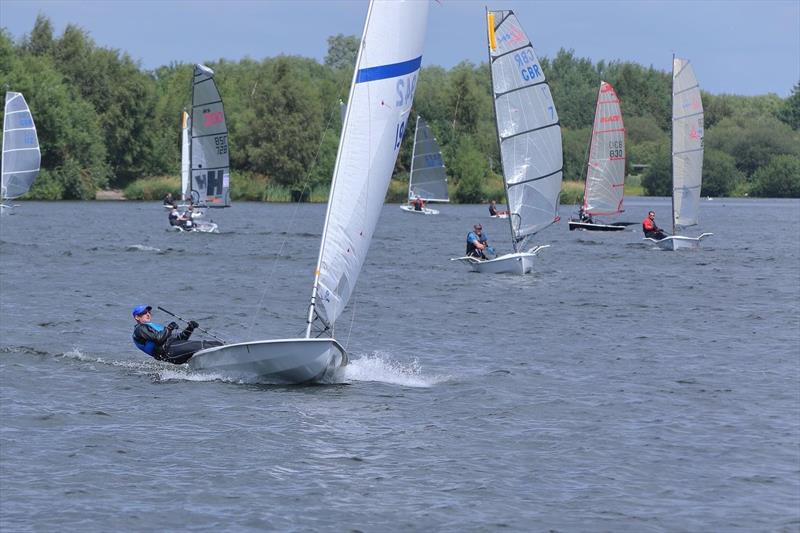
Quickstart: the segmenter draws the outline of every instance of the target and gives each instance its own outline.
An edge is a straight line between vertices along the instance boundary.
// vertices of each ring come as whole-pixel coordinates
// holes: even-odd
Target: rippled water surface
[[[714,199],[702,202],[702,224],[688,233],[715,232],[697,252],[661,252],[642,243],[638,226],[618,235],[568,232],[565,220],[541,232],[539,242],[552,245],[541,254],[534,274],[522,277],[470,273],[448,259],[462,254],[466,232],[479,220],[498,251],[509,250],[508,221],[489,219],[486,206],[442,206],[440,216],[423,217],[386,205],[351,306],[337,323],[336,337],[349,349],[351,362],[334,385],[299,387],[235,382],[152,361],[132,346],[130,309],[137,304],[161,305],[230,341],[293,337],[303,331],[325,205],[239,204],[213,215],[221,234],[177,234],[166,231],[166,212],[155,203],[24,203],[0,222],[0,527],[3,531],[226,530],[670,531],[800,530],[800,201]],[[667,226],[668,200],[631,198],[623,220],[639,221],[653,207],[660,225]]]

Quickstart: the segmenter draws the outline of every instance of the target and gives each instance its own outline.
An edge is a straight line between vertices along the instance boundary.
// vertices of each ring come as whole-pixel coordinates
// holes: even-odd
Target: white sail
[[[673,57],[672,116],[672,161],[673,183],[673,232],[697,224],[700,201],[703,157],[704,115],[699,86],[691,65],[688,60]]]
[[[514,249],[519,249],[520,242],[556,221],[563,170],[562,140],[558,117],[550,90],[532,45],[512,11],[489,11],[487,15],[489,49],[497,130],[509,209]]]
[[[191,130],[191,199],[196,205],[212,207],[230,207],[229,188],[230,184],[229,169],[228,134],[222,101],[214,79],[214,72],[206,66],[197,64],[194,69],[192,92],[192,109],[190,122]]]
[[[2,159],[0,163],[0,189],[3,199],[13,199],[21,196],[28,192],[38,174],[40,168],[41,156],[37,133],[31,112],[22,94],[15,92],[6,92],[4,109],[3,130]]]
[[[584,212],[591,215],[612,215],[623,212],[625,164],[626,159],[625,132],[619,99],[613,87],[602,80],[598,94],[589,153],[584,198]]]
[[[189,115],[186,111],[182,111],[182,118],[181,145],[181,188],[182,200],[187,201],[191,199],[190,172],[190,154],[189,135],[190,127],[189,123],[190,119]]]
[[[309,314],[308,337],[313,319],[321,318],[327,327],[331,327],[348,302],[356,283],[376,226],[409,117],[421,62],[427,24],[428,2],[413,0],[373,0],[370,5],[349,95],[345,119],[336,160]]]
[[[418,197],[422,198],[429,202],[449,202],[446,170],[439,145],[428,124],[422,117],[418,115],[416,124],[409,181],[408,199],[412,200]]]

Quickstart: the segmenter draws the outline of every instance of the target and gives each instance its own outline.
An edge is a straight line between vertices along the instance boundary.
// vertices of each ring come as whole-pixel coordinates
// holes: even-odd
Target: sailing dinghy
[[[468,256],[451,259],[465,263],[476,272],[526,274],[532,270],[534,258],[539,251],[549,245],[528,248],[528,240],[534,235],[558,220],[557,212],[563,172],[563,156],[560,124],[551,93],[531,43],[513,11],[487,11],[488,44],[497,132],[509,214],[508,218],[514,252],[489,260],[483,260]]]
[[[35,125],[29,108],[22,93],[8,91],[5,96],[3,127],[2,156],[0,163],[0,192],[3,202],[17,198],[28,192],[38,174],[40,168],[41,154]],[[0,212],[6,212],[14,206],[1,203]]]
[[[440,214],[438,210],[425,207],[419,210],[415,209],[413,201],[418,198],[423,199],[426,203],[435,202],[449,202],[448,181],[446,171],[439,144],[427,123],[422,117],[417,116],[409,179],[408,204],[400,206],[403,211],[419,214],[432,215]]]
[[[421,61],[427,23],[428,3],[415,0],[372,0],[369,6],[353,78],[333,176],[308,313],[304,338],[253,341],[221,346],[197,352],[188,364],[193,369],[221,373],[229,377],[295,383],[326,380],[349,361],[346,351],[334,337],[336,322],[352,294],[377,223],[411,109]]]
[[[218,232],[217,224],[205,218],[207,208],[219,208],[230,207],[230,178],[228,140],[228,133],[222,99],[215,81],[213,69],[197,63],[193,68],[191,113],[183,112],[182,117],[181,184],[182,200],[195,207],[190,214],[192,224],[185,228],[174,226],[185,231]]]
[[[677,234],[681,230],[698,224],[702,178],[704,125],[704,114],[699,86],[690,62],[673,56],[672,87],[672,174],[673,181],[672,202],[673,235],[660,240],[645,237],[663,250],[693,249],[699,248],[700,240],[714,233],[703,233],[696,238]]]
[[[625,227],[636,223],[620,222],[607,224],[594,221],[592,217],[617,215],[623,211],[625,166],[626,161],[625,132],[619,99],[613,87],[605,81],[601,81],[599,89],[586,169],[585,187],[581,211],[583,215],[581,219],[569,221],[569,230],[581,229],[591,231],[623,231]]]

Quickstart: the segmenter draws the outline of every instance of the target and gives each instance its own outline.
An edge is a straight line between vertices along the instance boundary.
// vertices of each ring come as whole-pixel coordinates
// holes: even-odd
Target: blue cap
[[[139,316],[143,314],[152,310],[152,306],[139,305],[134,308],[131,314],[135,317]]]

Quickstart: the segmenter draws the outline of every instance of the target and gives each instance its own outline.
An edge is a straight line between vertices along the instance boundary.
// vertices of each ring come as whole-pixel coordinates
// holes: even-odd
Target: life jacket
[[[483,236],[478,236],[473,232],[468,232],[466,243],[467,241],[466,248],[466,256],[476,255],[473,253],[477,251],[477,256],[482,256],[483,252],[476,247],[473,242],[474,241],[470,239],[470,235],[475,235],[475,236],[479,242],[483,243],[486,239],[483,238]]]
[[[143,343],[138,340],[134,334],[133,341],[137,348],[138,348],[147,354],[153,357],[156,357],[156,350],[157,346],[155,342],[151,340],[149,340]],[[152,328],[159,333],[165,329],[163,325],[155,323],[150,322],[145,324]]]
[[[654,222],[649,219],[649,217],[646,217],[642,222],[643,232],[647,233],[655,231],[656,226]]]

